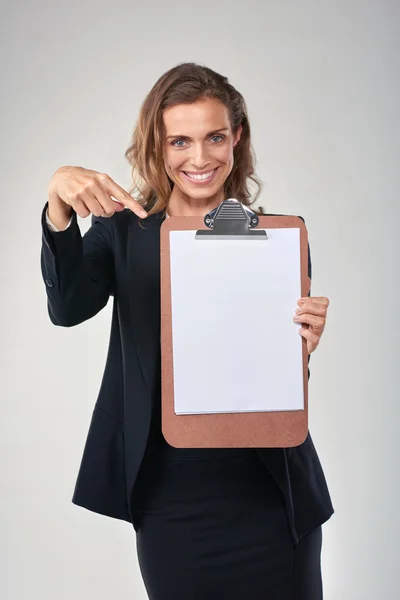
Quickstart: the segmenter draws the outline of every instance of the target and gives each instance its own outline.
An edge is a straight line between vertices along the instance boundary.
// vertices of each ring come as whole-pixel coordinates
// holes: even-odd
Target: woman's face
[[[222,103],[214,98],[206,98],[190,104],[180,104],[169,108],[164,111],[163,116],[165,130],[164,153],[164,162],[167,174],[179,188],[181,192],[192,198],[199,199],[206,199],[218,194],[231,171],[233,166],[233,149],[241,137],[242,125],[234,137],[230,125],[228,108]],[[199,179],[201,173],[205,174]]]

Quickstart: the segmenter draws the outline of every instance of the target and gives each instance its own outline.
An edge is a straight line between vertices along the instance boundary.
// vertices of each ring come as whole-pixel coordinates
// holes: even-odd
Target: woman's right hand
[[[139,203],[106,174],[75,166],[62,166],[53,175],[49,185],[49,205],[62,202],[73,208],[80,217],[85,218],[91,214],[98,216],[111,217],[116,212],[121,212],[126,206],[141,218],[147,217],[147,213]],[[112,200],[111,195],[116,199]]]

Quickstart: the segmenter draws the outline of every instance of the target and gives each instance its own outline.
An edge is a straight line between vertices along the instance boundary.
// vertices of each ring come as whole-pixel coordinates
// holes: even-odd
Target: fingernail
[[[298,304],[302,305],[303,303],[304,305],[305,300],[301,298],[298,300]]]

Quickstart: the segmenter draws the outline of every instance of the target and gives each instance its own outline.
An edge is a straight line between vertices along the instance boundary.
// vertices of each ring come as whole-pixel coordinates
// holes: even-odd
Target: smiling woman
[[[175,448],[166,443],[161,428],[160,275],[160,228],[165,216],[203,216],[227,198],[235,198],[252,209],[262,187],[255,173],[246,105],[241,94],[223,76],[206,67],[192,63],[182,63],[161,76],[144,101],[126,156],[131,164],[137,202],[106,174],[78,167],[64,167],[56,172],[49,187],[49,202],[42,211],[42,274],[48,298],[48,310],[52,323],[70,328],[96,315],[113,295],[114,307],[106,367],[87,438],[72,502],[101,514],[128,521],[135,527],[139,565],[150,600],[265,600],[321,600],[321,526],[334,512],[321,466],[310,435],[296,448]],[[305,302],[299,318],[310,325],[309,342],[315,345],[325,313],[325,305]],[[82,237],[76,216],[86,217],[93,213],[91,228]],[[256,193],[252,196],[248,186],[255,183]]]
[[[167,209],[170,216],[203,216],[229,197],[234,197],[257,212],[253,205],[259,197],[262,187],[254,168],[255,159],[250,139],[250,126],[245,102],[242,95],[229,83],[227,78],[205,67],[191,63],[184,63],[166,72],[156,83],[143,102],[131,144],[125,154],[132,167],[133,185],[131,189],[150,215]],[[249,183],[255,184],[256,194],[250,192]]]
[[[166,142],[164,148],[164,163],[167,174],[174,183],[167,210],[171,216],[183,213],[182,207],[186,206],[192,215],[194,207],[197,214],[204,215],[224,200],[224,184],[232,170],[234,162],[233,153],[242,133],[242,125],[239,126],[234,134],[231,128],[229,110],[222,102],[215,98],[206,97],[189,104],[181,104],[170,107],[164,111],[163,118],[166,135]]]

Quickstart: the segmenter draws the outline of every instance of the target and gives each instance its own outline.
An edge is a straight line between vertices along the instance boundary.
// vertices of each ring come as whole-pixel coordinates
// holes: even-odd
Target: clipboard
[[[190,332],[190,311],[179,309],[175,263],[177,258],[170,258],[176,240],[189,240],[184,256],[174,253],[186,268],[183,272],[192,276],[192,285],[180,285],[181,297],[194,284],[193,273],[188,266],[197,264],[193,258],[208,255],[208,268],[212,271],[211,256],[220,256],[224,243],[225,253],[234,248],[239,252],[246,247],[251,256],[270,253],[279,239],[284,239],[286,233],[296,240],[299,263],[294,270],[298,273],[298,279],[294,278],[296,291],[288,317],[288,325],[299,328],[293,321],[294,310],[297,306],[297,299],[308,295],[310,284],[308,273],[308,236],[304,221],[298,216],[259,216],[234,198],[229,198],[204,217],[170,217],[161,224],[160,235],[161,327],[161,428],[167,443],[176,448],[271,448],[294,447],[304,442],[308,432],[308,354],[306,340],[296,332],[297,338],[290,344],[296,346],[297,384],[295,390],[302,403],[288,409],[232,410],[214,412],[212,407],[221,401],[221,395],[212,397],[218,388],[212,385],[211,373],[218,373],[222,365],[214,362],[205,369],[208,354],[195,345],[210,339],[209,350],[218,338],[218,309],[214,315],[209,312],[209,320],[198,336],[192,334],[184,340],[188,347],[184,357],[173,330],[173,305],[175,318],[179,311],[181,332],[187,326]],[[178,355],[183,359],[180,364],[190,365],[191,377],[187,395],[194,390],[208,390],[201,397],[208,406],[207,410],[179,414],[177,410],[179,385],[177,361]],[[250,331],[253,337],[245,338],[250,344],[258,339],[258,328],[263,321],[250,306],[231,322],[231,330]],[[241,373],[240,348],[232,348],[232,357],[224,353],[225,382],[231,382],[226,369],[231,365],[232,378],[236,377],[238,386],[242,380],[252,381],[255,375],[250,369]],[[258,370],[259,393],[254,395],[262,405],[269,392],[269,379],[278,378],[278,388],[289,385],[292,373],[268,372],[267,368],[262,382]],[[224,287],[229,287],[232,298],[242,283],[234,277],[229,278],[222,271],[214,274],[214,282],[225,275]],[[195,371],[196,350],[202,359],[203,370]],[[266,283],[258,271],[252,281]],[[213,297],[211,287],[204,296],[210,301]],[[264,338],[264,348],[275,340]],[[271,295],[273,288],[273,278],[270,274]],[[243,319],[249,326],[243,327]],[[219,314],[223,311],[219,304]],[[184,321],[186,311],[188,321]],[[279,280],[277,272],[274,277]]]

